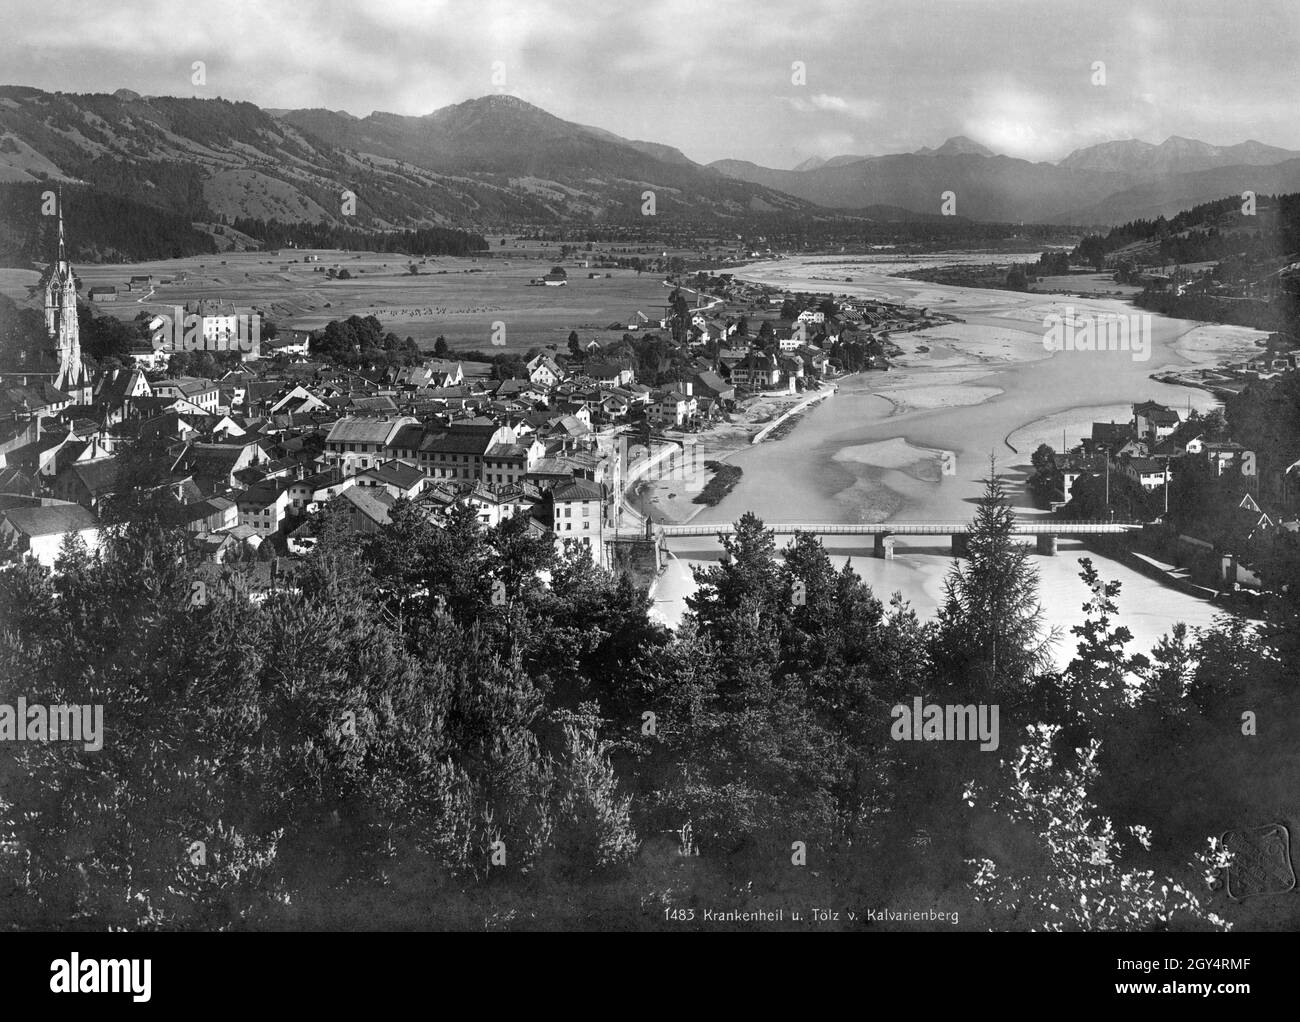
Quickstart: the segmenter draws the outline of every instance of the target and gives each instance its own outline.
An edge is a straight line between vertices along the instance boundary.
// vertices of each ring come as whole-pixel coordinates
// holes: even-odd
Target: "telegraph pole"
[[[1110,453],[1108,449],[1103,449],[1103,456],[1105,464],[1105,507],[1109,518],[1113,518],[1113,513],[1111,510],[1109,502],[1109,471]]]

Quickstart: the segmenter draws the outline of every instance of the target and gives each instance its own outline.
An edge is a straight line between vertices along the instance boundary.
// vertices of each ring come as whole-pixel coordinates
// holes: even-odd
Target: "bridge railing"
[[[909,522],[855,523],[802,523],[764,522],[764,528],[780,535],[804,532],[822,535],[939,535],[967,534],[973,530],[970,521],[914,521]],[[1144,523],[1130,520],[1110,521],[1085,520],[1063,521],[1051,519],[1020,519],[1012,527],[1013,535],[1052,535],[1117,534],[1142,528]],[[665,525],[660,527],[665,537],[711,536],[718,534],[734,534],[735,523]]]

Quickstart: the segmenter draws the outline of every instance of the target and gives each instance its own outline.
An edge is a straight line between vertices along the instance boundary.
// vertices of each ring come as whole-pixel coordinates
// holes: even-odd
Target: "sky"
[[[728,157],[786,169],[811,156],[906,152],[962,134],[1009,156],[1054,162],[1080,146],[1133,137],[1157,143],[1174,134],[1225,146],[1249,139],[1300,150],[1300,0],[695,0],[263,0],[61,0],[0,0],[0,82],[68,92],[111,92],[124,87],[146,95],[221,97],[273,108],[323,107],[364,116],[376,110],[417,115],[485,94],[509,92],[562,118],[677,147],[699,163]],[[194,84],[196,60],[203,63],[204,83]]]

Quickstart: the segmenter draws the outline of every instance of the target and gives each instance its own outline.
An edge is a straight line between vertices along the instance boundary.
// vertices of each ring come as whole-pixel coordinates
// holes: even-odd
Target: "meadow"
[[[131,264],[75,265],[84,299],[92,286],[118,286],[118,301],[95,305],[96,312],[131,320],[142,310],[161,313],[187,301],[212,299],[231,302],[240,310],[257,309],[282,331],[311,331],[348,315],[373,315],[400,337],[412,337],[428,350],[441,334],[453,348],[492,350],[496,324],[504,324],[505,352],[552,344],[564,348],[570,331],[577,330],[583,342],[612,340],[623,334],[607,327],[634,321],[638,310],[656,319],[663,315],[669,291],[658,272],[598,268],[594,264],[610,249],[599,247],[561,261],[559,247],[515,241],[517,246],[493,248],[491,257],[409,257],[396,253],[361,253],[330,250],[285,250],[277,254],[251,251]],[[0,291],[21,302],[39,276],[34,270],[1,269]],[[172,284],[155,284],[153,293],[124,291],[132,274],[172,278]],[[564,265],[569,281],[562,287],[529,286],[556,265]],[[328,279],[330,268],[348,271],[350,280]],[[618,255],[643,251],[619,248]]]

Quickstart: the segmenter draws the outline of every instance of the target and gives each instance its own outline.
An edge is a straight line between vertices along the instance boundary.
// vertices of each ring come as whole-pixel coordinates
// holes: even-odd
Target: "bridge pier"
[[[874,539],[874,553],[875,557],[888,560],[892,560],[894,557],[895,538],[891,535],[884,533],[876,533]]]
[[[953,557],[969,557],[969,533],[953,533],[951,537],[951,551]]]
[[[1053,534],[1040,534],[1036,536],[1037,552],[1042,555],[1049,556],[1055,556],[1057,552],[1057,535]]]

